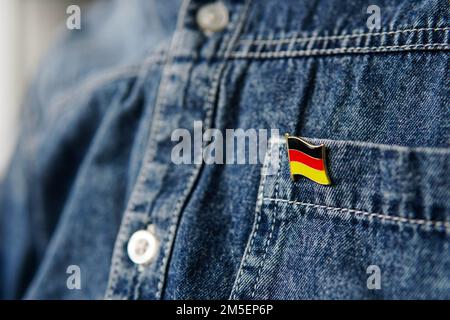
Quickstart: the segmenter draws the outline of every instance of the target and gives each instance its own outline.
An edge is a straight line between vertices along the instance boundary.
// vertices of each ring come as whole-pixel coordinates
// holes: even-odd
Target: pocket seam
[[[259,229],[260,224],[262,215],[262,207],[264,200],[264,191],[266,183],[266,178],[268,175],[268,170],[270,165],[270,161],[265,161],[261,170],[261,176],[260,183],[258,189],[257,199],[256,204],[254,221],[252,229],[242,258],[239,267],[235,281],[233,285],[232,290],[230,296],[230,300],[236,300],[242,285],[244,269],[247,267],[249,257],[252,253],[256,236]],[[279,159],[280,155],[280,145],[276,139],[270,143],[267,154],[265,159],[271,159],[273,153],[275,148]],[[280,168],[278,168],[277,173],[279,175]],[[252,297],[254,294],[254,289],[252,289]]]
[[[268,250],[270,246],[272,239],[277,217],[278,206],[278,202],[275,202],[275,205],[272,211],[272,215],[270,225],[270,229],[269,234],[265,242],[263,251],[264,253],[261,262],[258,267],[257,274],[253,288],[251,292],[251,298],[254,299],[256,292],[257,287],[259,282],[266,259]],[[276,178],[275,189],[275,197],[278,197],[279,193],[279,179],[281,168],[281,166],[278,166]],[[278,163],[280,162],[280,146],[275,143],[276,149],[275,147],[277,153]],[[260,217],[262,214],[262,208],[260,208]],[[262,202],[265,199],[262,193]],[[268,158],[271,159],[271,157]],[[266,174],[267,176],[267,171]],[[263,192],[263,187],[262,190]]]
[[[432,228],[437,231],[442,231],[443,229],[447,232],[450,232],[450,222],[446,221],[435,221],[431,220],[419,219],[408,218],[396,216],[392,216],[379,213],[374,213],[355,209],[335,207],[310,203],[296,201],[284,199],[272,198],[266,197],[262,200],[278,203],[282,203],[300,206],[313,208],[324,209],[337,212],[345,213],[372,218],[376,218],[380,220],[386,220],[406,224],[422,226],[428,226]]]
[[[399,30],[391,31],[362,33],[340,34],[341,35],[324,36],[312,35],[304,37],[293,37],[277,39],[240,39],[239,44],[266,45],[271,45],[288,44],[292,42],[300,42],[321,41],[344,40],[354,38],[367,37],[384,36],[386,35],[391,36],[395,36],[399,34],[408,33],[417,33],[425,31],[435,33],[439,31],[446,31],[450,30],[450,27],[438,27],[434,28],[415,28]]]

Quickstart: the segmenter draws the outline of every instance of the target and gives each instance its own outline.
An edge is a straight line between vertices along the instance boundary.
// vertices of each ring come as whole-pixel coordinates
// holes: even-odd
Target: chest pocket
[[[323,143],[327,150],[327,163],[332,184],[326,187],[303,177],[295,182],[291,180],[288,156],[284,139],[272,140],[262,172],[254,224],[233,290],[231,298],[250,299],[340,299],[395,298],[450,298],[449,221],[450,180],[448,175],[449,150],[441,148],[414,148],[346,141],[307,139],[311,143],[317,145]]]

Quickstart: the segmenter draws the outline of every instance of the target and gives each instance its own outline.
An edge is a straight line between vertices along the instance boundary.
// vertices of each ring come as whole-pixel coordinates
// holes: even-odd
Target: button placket
[[[167,125],[152,131],[147,148],[151,155],[145,157],[144,166],[141,170],[137,184],[129,202],[139,204],[135,209],[131,204],[126,212],[116,244],[110,278],[106,298],[121,299],[158,299],[162,298],[165,282],[165,278],[176,232],[176,226],[185,202],[195,183],[196,178],[200,171],[200,165],[174,167],[170,160],[170,153],[157,152],[170,137],[170,131],[176,123],[172,119],[176,112],[185,113],[190,112],[186,116],[195,120],[202,119],[205,123],[205,127],[209,127],[212,120],[214,101],[219,86],[221,73],[225,67],[225,61],[219,61],[212,67],[197,65],[184,61],[173,63],[171,56],[176,56],[178,52],[184,52],[198,50],[197,42],[204,41],[198,36],[199,30],[193,31],[189,24],[193,17],[185,17],[184,13],[194,12],[194,16],[201,8],[194,2],[190,2],[191,8],[184,8],[179,16],[186,22],[179,22],[180,28],[175,32],[173,42],[169,51],[169,57],[164,67],[156,107],[157,118],[151,121]],[[188,75],[198,71],[203,71],[196,75],[211,84],[207,96],[196,96],[191,92],[191,98],[195,97],[199,101],[186,107],[179,104],[180,97],[172,93],[186,92],[185,85],[190,83],[187,79]],[[142,227],[151,221],[157,226],[158,249],[152,258],[148,258],[147,253],[149,242],[142,232],[137,235],[137,239],[144,238],[140,244],[129,244],[133,233],[142,231],[149,232]],[[214,51],[219,50],[230,49],[237,36],[225,38],[225,42],[218,38],[211,40],[220,44]],[[176,176],[178,180],[176,193],[172,187],[170,192],[161,185],[163,176],[161,172],[167,172],[165,178],[169,181]],[[141,261],[139,257],[143,255],[146,259],[142,258],[143,263],[132,266],[132,255],[138,255],[137,261]],[[149,185],[158,186],[157,190],[148,188]],[[239,11],[241,6],[236,6],[233,10]],[[237,25],[242,26],[242,16]],[[141,203],[149,203],[153,205],[142,206]],[[132,254],[127,254],[128,244]],[[188,122],[181,125],[187,128]],[[189,26],[184,30],[184,24]],[[160,129],[166,130],[161,133]],[[142,218],[137,221],[138,216]]]

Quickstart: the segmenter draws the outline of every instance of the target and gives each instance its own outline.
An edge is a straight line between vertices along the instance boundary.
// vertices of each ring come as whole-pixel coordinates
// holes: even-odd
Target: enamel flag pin
[[[311,144],[300,138],[285,134],[286,139],[291,176],[294,181],[297,181],[300,176],[303,176],[319,184],[326,185],[330,185],[331,181],[327,173],[326,160],[326,150],[325,145],[322,144],[317,146]]]

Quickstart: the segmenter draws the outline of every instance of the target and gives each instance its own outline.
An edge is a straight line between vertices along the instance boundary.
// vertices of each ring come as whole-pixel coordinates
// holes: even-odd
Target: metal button
[[[221,1],[205,5],[199,9],[197,13],[196,18],[197,23],[200,27],[206,34],[210,34],[214,32],[218,32],[223,30],[227,25],[229,21],[229,15],[228,10]]]
[[[140,230],[135,232],[131,237],[128,243],[127,250],[129,258],[135,263],[140,265],[149,263],[155,256],[158,249],[159,243],[155,235],[153,229],[152,225],[146,230]]]

